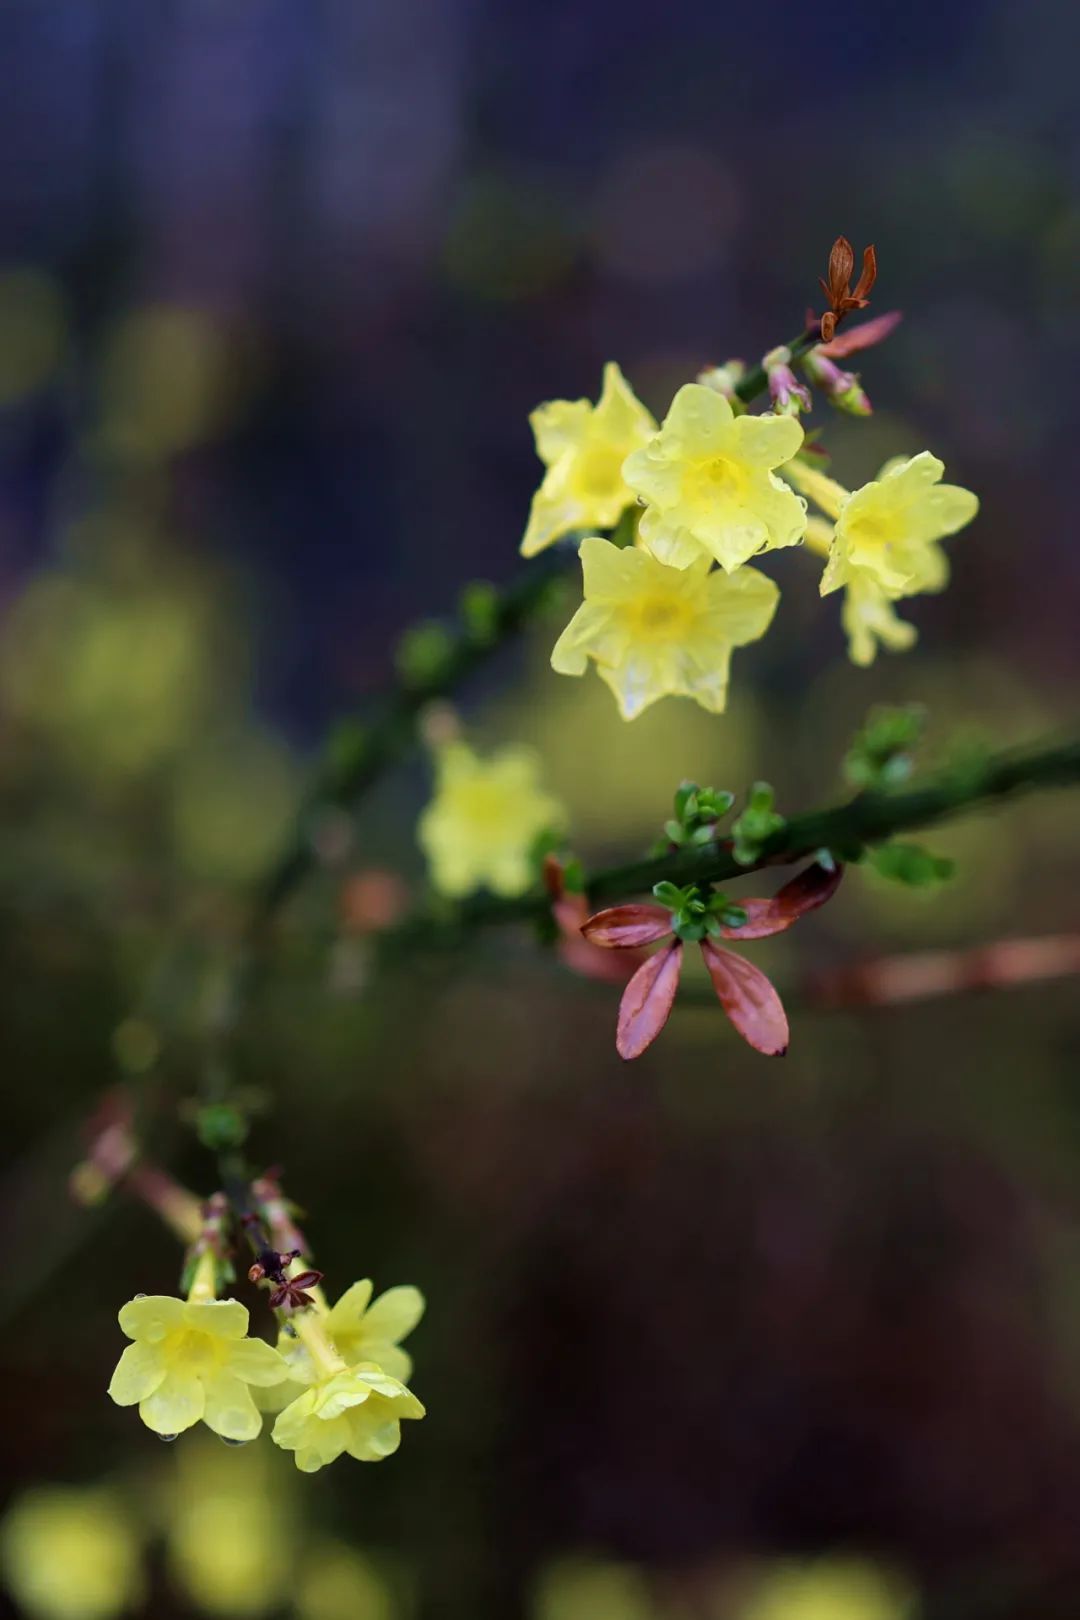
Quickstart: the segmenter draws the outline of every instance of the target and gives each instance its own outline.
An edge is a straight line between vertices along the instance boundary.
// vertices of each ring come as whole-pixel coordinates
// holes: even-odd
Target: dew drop
[[[148,1297],[145,1293],[137,1293],[134,1297],[135,1300],[140,1300],[144,1299]]]
[[[246,1440],[220,1436],[223,1444],[229,1447],[241,1447],[247,1444]]]
[[[170,1434],[159,1434],[158,1437],[161,1441],[168,1443],[174,1442],[178,1437],[178,1433],[174,1433]]]

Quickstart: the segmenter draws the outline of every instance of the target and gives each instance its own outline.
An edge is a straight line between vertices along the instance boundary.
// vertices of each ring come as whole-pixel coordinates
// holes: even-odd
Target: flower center
[[[670,640],[676,637],[686,624],[691,616],[684,601],[674,594],[654,593],[640,598],[631,605],[630,614],[632,628],[636,638],[658,641]]]
[[[222,1348],[212,1335],[192,1329],[186,1329],[175,1335],[169,1347],[170,1359],[182,1363],[186,1370],[198,1373],[205,1373],[213,1370],[221,1358],[220,1352]]]
[[[740,465],[726,457],[717,457],[698,463],[692,474],[691,498],[707,503],[722,500],[728,501],[740,498],[746,490],[746,475]]]
[[[585,451],[578,462],[577,480],[584,493],[594,497],[601,497],[617,493],[622,487],[621,467],[625,457],[623,452],[608,445],[599,444]]]

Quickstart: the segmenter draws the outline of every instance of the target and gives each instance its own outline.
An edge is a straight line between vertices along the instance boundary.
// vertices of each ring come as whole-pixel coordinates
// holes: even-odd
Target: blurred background
[[[1074,1620],[1080,1609],[1080,1013],[1069,981],[853,1013],[798,1006],[804,975],[896,951],[1074,929],[1080,854],[1075,801],[1050,797],[947,827],[927,841],[960,864],[947,890],[903,891],[855,871],[829,910],[751,953],[791,993],[792,1054],[771,1065],[737,1041],[715,1009],[687,1007],[632,1069],[613,1054],[616,990],[575,981],[527,937],[487,939],[468,958],[403,964],[374,991],[353,880],[374,868],[423,884],[413,830],[432,778],[419,757],[388,777],[354,820],[327,821],[324,867],[288,910],[272,967],[238,1030],[238,1067],[258,1113],[250,1151],[283,1169],[334,1295],[359,1276],[420,1285],[430,1309],[411,1346],[428,1418],[378,1470],[343,1461],[308,1479],[268,1442],[231,1451],[200,1429],[168,1448],[105,1398],[124,1299],[176,1288],[176,1243],[123,1196],[76,1209],[66,1187],[102,1093],[126,1081],[157,1153],[202,1194],[214,1172],[183,1119],[200,1079],[195,1029],[254,882],[282,845],[324,730],[385,688],[403,627],[448,609],[468,579],[508,580],[538,472],[526,416],[542,398],[596,396],[603,361],[614,357],[656,413],[702,364],[758,354],[797,332],[835,234],[878,245],[877,309],[904,308],[905,323],[863,366],[869,423],[817,411],[842,482],[864,482],[889,455],[931,447],[984,506],[953,546],[953,588],[910,605],[921,646],[861,672],[846,663],[837,610],[796,553],[774,559],[784,602],[769,640],[737,655],[729,716],[670,701],[627,728],[599,681],[555,678],[546,659],[574,596],[459,697],[479,743],[533,742],[587,860],[627,858],[652,841],[680,777],[736,789],[765,776],[785,808],[829,801],[847,740],[873,702],[926,703],[933,750],[958,736],[1013,742],[1066,723],[1077,699],[1075,444],[1080,312],[1075,10],[1063,0],[959,0],[867,8],[482,0],[7,0],[0,22],[0,1017],[5,1113],[0,1184],[5,1611],[52,1619],[293,1613],[303,1620]]]

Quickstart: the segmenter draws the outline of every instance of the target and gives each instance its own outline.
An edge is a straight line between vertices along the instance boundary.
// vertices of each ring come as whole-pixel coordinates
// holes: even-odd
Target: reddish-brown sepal
[[[673,940],[669,944],[646,960],[637,970],[624,991],[618,1015],[616,1046],[619,1055],[627,1061],[638,1057],[655,1039],[666,1023],[671,1011],[682,966],[683,950],[682,941]]]
[[[790,1037],[788,1022],[778,994],[768,978],[745,958],[716,946],[710,939],[701,942],[702,954],[718,998],[732,1024],[750,1045],[765,1055],[781,1055],[786,1052]]]

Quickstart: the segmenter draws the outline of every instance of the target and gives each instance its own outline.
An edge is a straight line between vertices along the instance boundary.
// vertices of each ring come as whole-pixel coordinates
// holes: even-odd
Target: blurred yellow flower
[[[400,1420],[421,1418],[426,1414],[423,1405],[403,1384],[385,1374],[373,1363],[347,1367],[338,1357],[318,1357],[319,1380],[287,1406],[276,1419],[271,1438],[284,1449],[293,1452],[297,1468],[312,1473],[346,1452],[358,1461],[378,1461],[396,1452],[400,1443]]]
[[[911,1620],[915,1613],[913,1594],[905,1582],[870,1561],[836,1558],[805,1564],[781,1563],[764,1576],[751,1600],[738,1611],[738,1620]]]
[[[948,581],[948,562],[938,542],[962,528],[976,516],[979,499],[964,487],[941,484],[945,464],[925,451],[913,457],[887,463],[877,478],[850,494],[839,485],[794,461],[784,472],[835,520],[835,531],[820,589],[823,596],[846,585],[858,569],[872,576],[891,597],[942,590]]]
[[[797,544],[806,529],[806,503],[772,472],[795,455],[803,441],[803,430],[795,417],[736,415],[728,400],[709,387],[692,383],[679,388],[660,432],[624,462],[623,477],[647,504],[640,525],[641,540],[657,558],[675,567],[684,567],[706,554],[730,573],[761,551]]]
[[[318,1541],[306,1553],[297,1572],[294,1606],[299,1620],[393,1620],[401,1611],[390,1583],[367,1556],[342,1543],[333,1541]]]
[[[195,1290],[187,1301],[169,1296],[144,1296],[133,1299],[118,1313],[121,1330],[134,1342],[124,1350],[109,1386],[108,1395],[121,1406],[138,1404],[141,1420],[158,1435],[177,1435],[202,1420],[219,1436],[236,1441],[248,1441],[258,1436],[263,1422],[248,1385],[267,1386],[281,1382],[289,1372],[278,1351],[261,1340],[247,1338],[248,1310],[236,1300],[218,1300]]]
[[[433,886],[442,894],[456,899],[484,886],[505,897],[524,893],[534,878],[530,855],[541,833],[560,830],[566,819],[561,804],[539,787],[539,762],[532,750],[508,746],[483,761],[463,742],[449,742],[436,753],[436,792],[418,822],[418,841],[427,858]]]
[[[144,1588],[137,1529],[115,1498],[104,1489],[40,1488],[22,1494],[8,1512],[0,1532],[0,1543],[5,1581],[21,1608],[38,1620],[107,1620],[141,1604]]]
[[[523,556],[533,556],[572,530],[612,527],[635,498],[623,478],[622,467],[626,456],[646,443],[657,427],[654,418],[636,398],[616,363],[605,365],[601,398],[595,407],[587,400],[549,402],[537,408],[530,416],[538,453],[548,470],[533,500],[521,550]]]
[[[533,1620],[659,1620],[659,1612],[651,1597],[644,1573],[631,1565],[584,1557],[556,1559],[542,1568],[537,1580],[530,1611]]]
[[[865,568],[853,567],[849,572],[840,620],[848,639],[848,652],[852,662],[864,668],[873,663],[880,645],[891,652],[909,650],[917,640],[917,628],[898,616],[893,605],[896,593],[887,592],[873,572]],[[808,521],[806,546],[824,556],[830,555],[833,529],[821,519],[811,516]]]
[[[290,1543],[296,1534],[296,1524],[287,1509],[278,1468],[286,1465],[271,1448],[249,1447],[239,1453],[227,1451],[208,1439],[188,1445],[178,1460],[177,1479],[168,1517],[168,1556],[171,1575],[201,1611],[224,1617],[256,1616],[281,1607],[291,1563]]]
[[[555,644],[550,660],[557,673],[577,676],[585,673],[589,657],[595,660],[601,677],[614,693],[624,719],[631,719],[665,695],[689,696],[713,714],[724,711],[732,649],[762,637],[771,622],[779,596],[776,585],[755,569],[745,568],[731,576],[714,570],[704,555],[684,568],[666,565],[645,549],[617,547],[602,538],[589,537],[581,545],[585,600]]]

